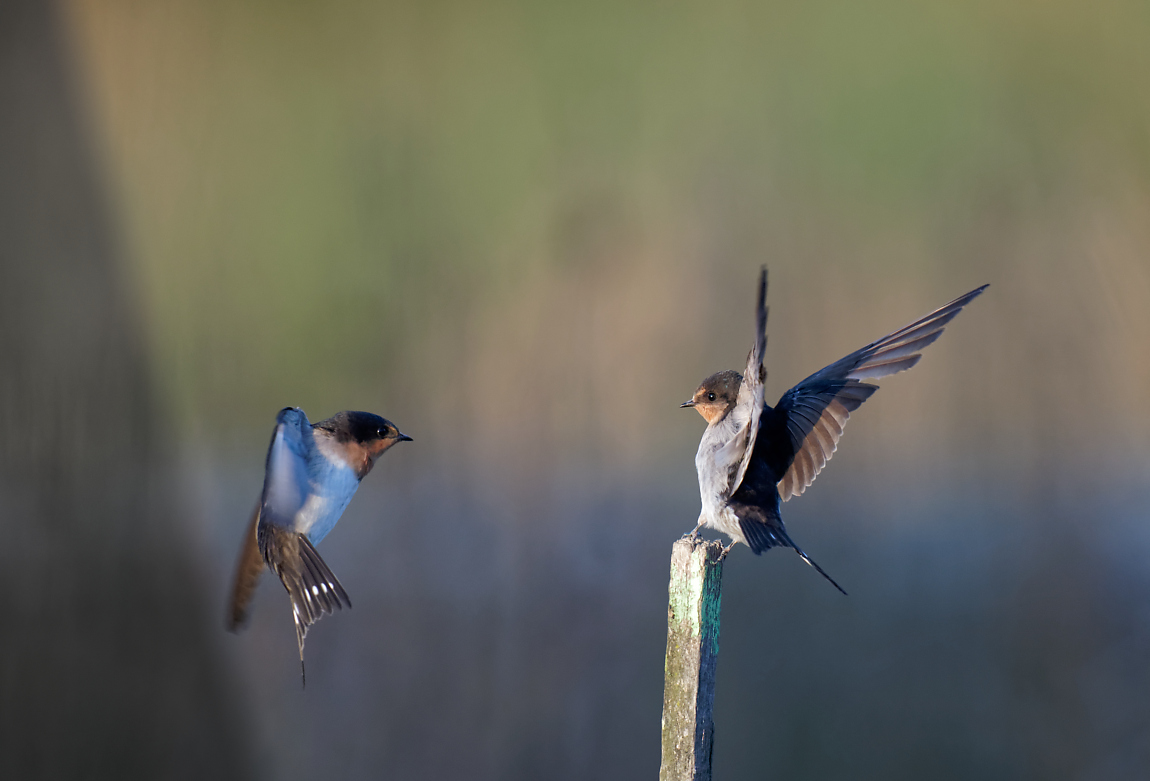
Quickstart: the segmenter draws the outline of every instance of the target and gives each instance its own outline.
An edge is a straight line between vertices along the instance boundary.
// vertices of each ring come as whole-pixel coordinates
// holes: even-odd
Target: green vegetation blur
[[[771,392],[984,281],[993,289],[930,361],[934,376],[892,383],[942,421],[924,433],[911,416],[892,416],[881,428],[899,441],[942,438],[976,448],[987,435],[1008,434],[1016,451],[1145,446],[1150,318],[1150,93],[1143,87],[1150,68],[1150,13],[1144,4],[1111,0],[1101,3],[576,3],[70,3],[69,13],[82,81],[147,321],[157,380],[181,423],[214,438],[236,426],[264,428],[275,408],[292,403],[327,413],[343,406],[430,411],[440,445],[474,441],[515,450],[524,437],[641,460],[688,443],[695,431],[668,434],[666,410],[708,372],[741,363],[750,323],[749,285],[762,262],[772,268]]]

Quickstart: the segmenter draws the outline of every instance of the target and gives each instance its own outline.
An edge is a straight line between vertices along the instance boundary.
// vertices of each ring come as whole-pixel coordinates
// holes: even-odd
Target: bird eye
[[[715,401],[716,397],[715,392],[711,392],[706,395],[708,396],[707,397],[708,401]]]

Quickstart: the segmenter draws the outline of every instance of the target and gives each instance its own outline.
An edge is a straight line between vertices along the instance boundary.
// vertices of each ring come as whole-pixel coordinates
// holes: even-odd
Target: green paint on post
[[[676,542],[672,552],[668,610],[668,638],[665,662],[665,688],[662,733],[662,762],[659,781],[708,781],[711,776],[711,753],[713,742],[713,704],[715,668],[717,663],[721,600],[722,544],[683,538]]]

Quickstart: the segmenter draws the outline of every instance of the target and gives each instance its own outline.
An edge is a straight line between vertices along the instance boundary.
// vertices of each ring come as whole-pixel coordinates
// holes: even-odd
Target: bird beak
[[[696,406],[696,401],[693,399],[687,401],[680,404],[680,408],[692,408]]]
[[[400,433],[399,434],[396,441],[398,442],[409,441],[413,441],[413,438],[404,434]]]

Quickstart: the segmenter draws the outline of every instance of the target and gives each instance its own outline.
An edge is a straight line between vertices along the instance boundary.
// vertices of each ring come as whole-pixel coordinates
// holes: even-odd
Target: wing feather
[[[309,488],[307,461],[307,437],[311,437],[311,430],[305,414],[297,408],[285,408],[278,415],[267,457],[264,487],[261,499],[263,522],[287,528],[293,528],[295,516],[306,500]]]
[[[776,410],[784,414],[794,456],[777,485],[782,501],[800,494],[811,484],[835,452],[850,414],[877,390],[877,386],[862,381],[877,379],[912,368],[921,358],[921,351],[936,341],[946,327],[969,302],[982,293],[989,286],[983,285],[904,327],[839,360],[807,378],[783,395]]]
[[[756,339],[750,351],[736,403],[736,412],[747,409],[745,426],[734,438],[744,444],[737,466],[728,482],[728,495],[733,495],[742,482],[754,451],[762,414],[765,404],[765,389],[766,371],[764,361],[766,345],[766,327],[768,315],[766,300],[768,285],[766,266],[761,268],[756,309]]]
[[[911,356],[889,361],[872,361],[849,374],[847,378],[858,380],[877,379],[912,368],[918,363],[922,356],[917,354]]]
[[[915,354],[931,344],[941,336],[943,329],[939,328],[925,336],[888,347],[878,351],[873,356],[873,360],[890,360]]]
[[[817,453],[818,457],[818,468],[821,469],[833,454],[837,446],[837,442],[833,437],[822,417],[812,430],[812,434],[817,442],[819,449]]]

